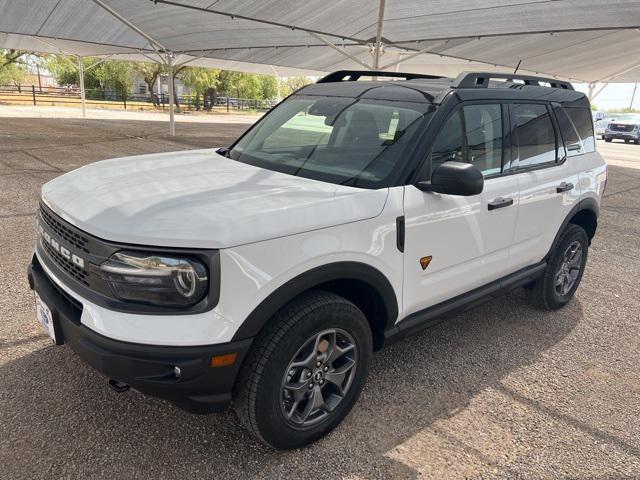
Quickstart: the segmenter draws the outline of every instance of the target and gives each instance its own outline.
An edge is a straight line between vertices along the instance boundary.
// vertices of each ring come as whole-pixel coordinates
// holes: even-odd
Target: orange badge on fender
[[[421,258],[420,259],[420,264],[423,270],[427,270],[426,269],[429,265],[432,259],[432,256],[426,256]]]

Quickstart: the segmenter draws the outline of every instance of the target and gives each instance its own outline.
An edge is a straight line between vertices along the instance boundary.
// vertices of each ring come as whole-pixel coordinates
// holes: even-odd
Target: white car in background
[[[606,129],[610,122],[614,121],[616,117],[607,117],[596,121],[594,124],[595,132],[596,136],[599,136],[603,141],[605,137],[604,137]]]

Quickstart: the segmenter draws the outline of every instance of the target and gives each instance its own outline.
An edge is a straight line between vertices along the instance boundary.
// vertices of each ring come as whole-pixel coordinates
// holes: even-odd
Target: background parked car
[[[628,143],[632,141],[637,144],[640,144],[640,114],[622,114],[617,116],[615,120],[611,120],[606,127],[604,136],[603,137],[606,142],[610,142],[614,139],[621,139]]]

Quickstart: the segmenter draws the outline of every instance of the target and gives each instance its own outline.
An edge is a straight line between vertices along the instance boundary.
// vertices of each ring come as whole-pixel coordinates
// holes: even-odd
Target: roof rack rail
[[[320,79],[315,83],[328,83],[345,81],[356,81],[361,77],[365,76],[378,77],[384,77],[403,78],[408,80],[420,78],[427,79],[438,79],[444,77],[438,76],[412,73],[408,73],[384,71],[356,70],[341,70],[331,73]]]
[[[574,90],[573,86],[570,82],[562,81],[551,78],[535,76],[515,74],[505,73],[481,72],[463,72],[458,75],[453,84],[454,88],[488,88],[490,79],[503,79],[509,82],[514,82],[514,80],[522,80],[525,85],[545,86],[541,82],[547,83],[553,88],[559,88],[563,89]]]

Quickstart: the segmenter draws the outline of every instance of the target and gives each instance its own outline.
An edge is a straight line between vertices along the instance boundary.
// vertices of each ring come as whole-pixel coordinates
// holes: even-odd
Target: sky
[[[609,83],[604,89],[592,102],[598,107],[598,110],[615,110],[629,107],[634,87],[634,83]],[[638,86],[633,104],[633,108],[640,110],[640,84]],[[588,93],[588,84],[574,83],[575,89]],[[596,90],[600,88],[599,84]]]

